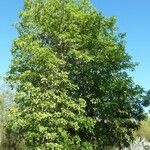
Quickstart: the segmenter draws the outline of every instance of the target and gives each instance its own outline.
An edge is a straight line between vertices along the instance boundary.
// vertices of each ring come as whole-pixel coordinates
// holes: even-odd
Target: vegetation
[[[128,75],[128,71],[133,71],[136,65],[132,61],[131,57],[126,51],[125,47],[124,34],[119,33],[115,24],[116,20],[114,17],[106,18],[92,6],[88,0],[25,0],[23,10],[20,14],[20,21],[16,26],[19,34],[18,38],[14,40],[13,46],[11,51],[13,56],[10,70],[7,75],[7,81],[15,91],[15,104],[10,110],[5,125],[5,149],[31,150],[103,150],[109,147],[116,147],[121,148],[128,145],[133,138],[133,132],[139,127],[140,123],[145,117],[143,106],[145,101],[143,99],[143,88],[135,84],[131,77]]]
[[[150,119],[146,120],[145,120],[141,122],[141,126],[138,131],[135,132],[135,136],[138,137],[143,137],[150,141]]]
[[[6,122],[7,118],[7,112],[9,109],[9,108],[13,106],[13,93],[10,89],[8,85],[4,84],[1,84],[0,91],[0,150],[2,150],[4,149],[1,146],[5,144],[5,145],[7,145],[6,143],[10,142],[8,140],[8,138],[7,140],[5,136],[4,123]],[[16,140],[12,138],[11,140]],[[4,150],[7,150],[5,148]]]

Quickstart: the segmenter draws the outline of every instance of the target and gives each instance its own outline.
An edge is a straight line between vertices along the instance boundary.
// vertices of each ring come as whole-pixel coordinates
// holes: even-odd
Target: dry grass
[[[148,140],[150,141],[150,119],[147,120],[142,122],[141,125],[140,129],[139,130],[135,132],[135,136],[138,137],[144,137]]]

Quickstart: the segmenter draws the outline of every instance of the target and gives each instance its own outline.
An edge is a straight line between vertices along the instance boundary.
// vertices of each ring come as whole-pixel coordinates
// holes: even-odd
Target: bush
[[[146,120],[141,122],[141,126],[138,131],[135,132],[135,136],[138,137],[144,137],[148,140],[150,141],[150,119]]]

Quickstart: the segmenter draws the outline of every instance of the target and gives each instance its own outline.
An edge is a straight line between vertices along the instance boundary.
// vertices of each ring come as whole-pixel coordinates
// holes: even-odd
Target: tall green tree
[[[144,117],[144,112],[142,106],[142,97],[143,89],[139,86],[134,84],[132,78],[128,75],[127,71],[134,70],[135,65],[132,61],[130,56],[126,52],[125,47],[124,34],[118,33],[115,23],[116,21],[115,17],[106,18],[92,6],[88,0],[24,0],[24,6],[23,10],[20,14],[20,21],[16,26],[19,34],[18,38],[14,40],[13,46],[11,51],[13,56],[12,63],[7,78],[8,82],[15,88],[16,92],[15,103],[16,101],[16,110],[11,112],[11,116],[6,125],[6,129],[9,133],[13,132],[19,135],[19,139],[25,140],[26,149],[38,150],[55,149],[70,150],[74,149],[97,150],[103,149],[108,146],[115,146],[122,147],[127,145],[132,137],[132,132],[138,127],[139,123]]]

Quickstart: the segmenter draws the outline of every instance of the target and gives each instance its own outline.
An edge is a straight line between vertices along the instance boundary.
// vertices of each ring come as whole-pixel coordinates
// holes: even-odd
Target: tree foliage
[[[99,12],[92,6],[88,0],[25,0],[23,10],[20,14],[20,21],[16,26],[19,34],[18,38],[14,40],[12,51],[13,58],[9,73],[8,72],[7,80],[16,91],[15,101],[16,103],[16,110],[11,112],[6,127],[6,131],[18,135],[20,139],[24,140],[27,149],[37,150],[56,149],[84,149],[89,150],[98,149],[103,149],[107,146],[117,146],[119,147],[126,146],[132,138],[132,132],[138,127],[139,123],[144,117],[144,112],[142,106],[142,96],[143,90],[139,85],[135,85],[132,79],[126,71],[133,70],[136,64],[132,62],[130,55],[126,52],[125,47],[124,34],[118,33],[115,23],[116,21],[115,17],[106,18],[103,14]]]
[[[148,90],[146,94],[143,99],[145,99],[143,101],[143,105],[146,107],[150,106],[150,90]]]
[[[8,85],[2,81],[0,81],[1,82],[0,89],[0,149],[3,150],[2,145],[6,142],[5,139],[4,127],[3,126],[5,122],[7,117],[7,113],[8,109],[12,106],[13,102],[13,93],[10,89]]]

